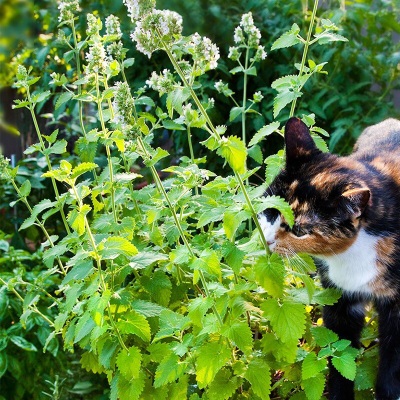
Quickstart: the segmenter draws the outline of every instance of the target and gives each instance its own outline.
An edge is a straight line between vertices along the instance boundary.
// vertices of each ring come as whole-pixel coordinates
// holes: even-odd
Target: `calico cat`
[[[376,400],[391,400],[400,399],[400,121],[390,119],[366,129],[359,138],[351,155],[343,157],[321,152],[316,146],[306,125],[298,118],[290,118],[285,128],[286,165],[267,190],[266,195],[282,196],[290,205],[294,213],[295,223],[291,229],[277,210],[269,209],[259,215],[259,221],[271,250],[281,254],[307,253],[314,257],[324,287],[335,287],[342,290],[342,296],[336,304],[324,307],[323,316],[325,326],[337,333],[341,339],[349,339],[354,347],[359,347],[359,340],[364,321],[364,308],[366,303],[372,301],[379,315],[379,347],[380,359],[376,387]],[[354,383],[342,377],[331,365],[328,383],[330,399],[341,400],[354,400]]]

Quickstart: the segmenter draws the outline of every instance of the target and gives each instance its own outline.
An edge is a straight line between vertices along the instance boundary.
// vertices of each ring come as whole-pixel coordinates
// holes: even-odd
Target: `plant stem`
[[[115,204],[115,199],[114,178],[113,169],[110,149],[110,145],[105,145],[106,153],[108,162],[109,176],[111,188],[111,203],[114,222],[117,223],[118,221]],[[105,137],[107,136],[107,130],[105,125],[102,107],[102,102],[100,94],[99,77],[98,73],[96,73],[95,76],[96,91],[97,99],[98,112],[102,130]]]
[[[315,0],[313,10],[311,17],[308,33],[307,32],[307,37],[304,48],[302,57],[301,64],[298,77],[299,76],[300,78],[303,74],[306,60],[311,40],[312,31],[313,31],[316,14],[318,6],[319,0]],[[290,117],[294,116],[295,109],[297,101],[297,98],[295,98],[292,103],[290,113]]]
[[[45,157],[49,172],[52,171],[52,167],[50,158],[48,154],[46,154],[46,150],[45,146],[40,129],[38,124],[34,110],[34,105],[31,99],[29,88],[27,88],[27,94],[28,100],[30,104],[28,108],[29,108],[34,125],[41,147],[42,153]],[[71,234],[70,229],[68,224],[66,218],[62,204],[60,200],[60,197],[56,182],[54,178],[51,178],[52,183],[54,191],[58,204],[60,212],[67,234]]]
[[[76,63],[77,71],[77,75],[78,79],[79,79],[81,72],[81,68],[80,57],[78,48],[77,37],[74,20],[72,20],[71,26],[74,45]],[[83,134],[86,138],[86,131],[84,126],[83,117],[83,105],[81,101],[78,101],[79,105],[79,112],[80,124],[82,131]],[[78,95],[80,95],[82,91],[81,86],[82,85],[78,85]]]

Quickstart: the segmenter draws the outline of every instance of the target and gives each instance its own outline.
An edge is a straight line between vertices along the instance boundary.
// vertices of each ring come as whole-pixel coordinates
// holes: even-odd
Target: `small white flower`
[[[128,13],[132,20],[136,21],[142,18],[147,14],[152,12],[154,9],[156,4],[156,0],[123,0],[123,2],[127,8],[128,9]]]
[[[121,31],[119,18],[113,15],[109,15],[105,20],[106,34],[112,36],[116,36],[119,38],[123,37],[122,36],[122,32]]]
[[[80,10],[79,5],[79,1],[77,0],[64,0],[59,2],[58,8],[60,12],[59,19],[58,17],[59,22],[68,22],[73,20],[75,16],[75,12],[76,13]]]

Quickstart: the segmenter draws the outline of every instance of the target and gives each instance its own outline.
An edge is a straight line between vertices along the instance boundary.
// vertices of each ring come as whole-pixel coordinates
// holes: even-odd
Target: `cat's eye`
[[[308,230],[307,230],[303,227],[300,225],[295,224],[292,229],[291,232],[297,237],[302,237],[308,234],[309,234]]]

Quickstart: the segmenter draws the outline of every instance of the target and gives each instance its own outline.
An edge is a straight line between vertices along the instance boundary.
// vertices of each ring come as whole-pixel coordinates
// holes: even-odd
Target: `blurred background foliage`
[[[318,17],[330,19],[342,29],[339,33],[347,38],[350,42],[310,48],[309,58],[319,63],[326,62],[327,75],[319,75],[308,82],[303,97],[298,100],[297,115],[315,113],[317,125],[330,132],[329,146],[332,151],[342,154],[349,153],[357,137],[365,127],[389,117],[400,117],[400,67],[400,41],[399,4],[397,0],[334,1],[321,1]],[[267,59],[260,63],[257,76],[251,76],[248,88],[250,94],[260,90],[265,97],[258,107],[259,114],[248,115],[248,139],[264,125],[272,121],[272,107],[275,91],[269,86],[280,76],[296,73],[293,65],[300,62],[301,52],[299,47],[269,52],[273,41],[297,22],[305,35],[313,2],[304,0],[189,0],[157,0],[158,8],[172,9],[183,16],[185,35],[197,32],[210,38],[219,46],[221,54],[218,68],[202,79],[202,99],[215,98],[215,106],[210,112],[215,125],[226,124],[230,134],[241,135],[241,124],[237,119],[229,122],[229,113],[233,105],[226,97],[217,93],[213,85],[222,78],[240,98],[243,86],[243,76],[228,73],[236,65],[227,58],[229,47],[233,45],[233,32],[243,14],[251,10],[268,54]],[[57,2],[53,0],[0,0],[0,148],[8,157],[15,152],[21,159],[23,149],[37,141],[29,116],[22,109],[12,110],[12,102],[19,95],[12,85],[18,64],[33,67],[33,75],[42,76],[38,86],[54,91],[58,89],[48,85],[53,71],[73,78],[76,69],[70,67],[66,49],[58,40],[58,15]],[[0,290],[0,354],[7,354],[8,365],[0,358],[0,399],[98,399],[107,398],[100,378],[81,370],[79,366],[80,354],[64,354],[56,338],[43,355],[43,339],[48,333],[39,317],[25,327],[20,323],[21,305],[17,298],[3,286]],[[20,232],[17,228],[27,215],[22,207],[13,209],[8,205],[16,197],[11,187],[3,184],[0,188],[0,277],[20,276],[25,299],[37,281],[49,292],[55,292],[57,284],[49,275],[36,253],[40,251],[40,236],[35,228]],[[126,72],[133,91],[144,86],[152,71],[168,68],[169,62],[160,51],[150,59],[135,50],[129,36],[132,26],[122,1],[101,0],[93,1],[81,1],[82,11],[76,24],[80,37],[85,37],[86,13],[95,13],[103,19],[110,14],[118,15],[122,25],[124,45],[135,62]],[[38,110],[42,132],[46,134],[57,128],[68,141],[71,157],[76,139],[80,134],[76,104],[64,105],[55,110],[55,97]],[[20,163],[19,179],[30,178],[36,203],[47,196],[51,190],[40,176],[46,168],[41,158],[24,158]],[[166,132],[158,140],[177,158],[188,152],[185,134]],[[275,153],[284,146],[281,137],[271,136],[263,145],[263,158]],[[196,132],[195,152],[199,158],[206,152],[199,142],[205,138],[203,132]],[[208,168],[221,174],[221,159],[208,159]],[[42,312],[52,318],[51,300],[38,304]],[[60,234],[58,222],[54,219],[51,231]],[[286,121],[288,110],[279,115],[280,121]]]

